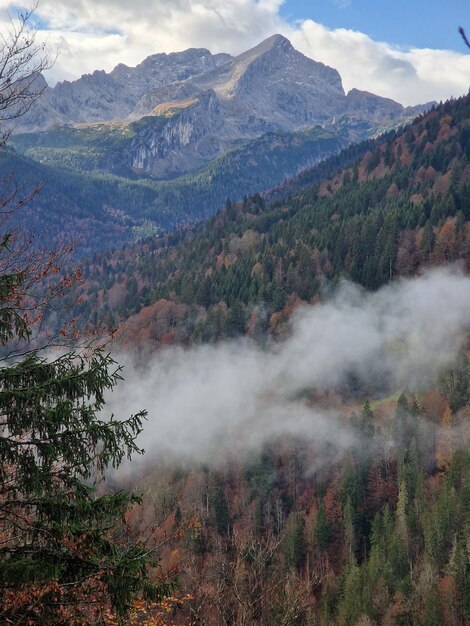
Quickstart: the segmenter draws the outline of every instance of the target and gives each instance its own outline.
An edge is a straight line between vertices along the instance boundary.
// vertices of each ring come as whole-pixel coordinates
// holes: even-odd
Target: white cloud
[[[470,82],[470,56],[447,50],[417,49],[402,49],[387,43],[374,41],[364,33],[343,29],[330,29],[309,19],[291,23],[280,17],[279,10],[283,0],[135,0],[131,3],[124,0],[42,0],[36,13],[48,30],[39,32],[41,36],[47,36],[49,45],[59,48],[61,53],[55,67],[48,76],[50,82],[64,78],[73,78],[96,69],[111,70],[119,61],[133,66],[151,53],[181,50],[191,47],[205,47],[214,52],[240,53],[275,32],[284,33],[301,52],[340,70],[346,90],[354,87],[392,98],[406,104],[444,99],[466,93]],[[8,0],[0,0],[0,9],[14,4]]]
[[[395,99],[407,105],[432,100],[443,100],[453,96],[457,97],[467,92],[470,85],[470,56],[447,50],[420,49],[416,48],[406,50],[381,42],[376,42],[363,33],[344,29],[331,30],[311,20],[304,20],[296,26],[291,35],[292,43],[306,55],[338,69],[342,77],[345,89],[357,88]]]
[[[72,3],[59,0],[44,0],[38,9],[38,14],[49,26],[48,38],[50,43],[61,49],[61,54],[55,69],[51,75],[56,79],[63,75],[79,74],[99,69],[111,70],[119,61],[134,66],[151,53],[182,50],[191,47],[203,47],[215,52],[227,52],[236,54],[248,48],[282,28],[283,24],[278,16],[279,0],[165,0],[152,1],[138,0],[130,4],[119,0],[77,0]],[[65,39],[67,47],[62,46]]]

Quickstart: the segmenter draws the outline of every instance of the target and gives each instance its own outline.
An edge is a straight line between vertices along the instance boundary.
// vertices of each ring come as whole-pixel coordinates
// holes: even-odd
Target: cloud
[[[43,0],[38,9],[39,16],[49,27],[47,34],[51,45],[57,46],[62,52],[51,78],[56,81],[62,75],[71,76],[99,69],[111,70],[119,61],[134,66],[151,53],[182,50],[192,46],[208,48],[213,52],[239,53],[279,30],[283,26],[278,14],[280,1],[276,0],[160,0],[156,2],[137,0],[131,4],[120,0],[79,0],[70,3],[59,0]],[[64,39],[69,44],[66,48],[62,46]],[[74,71],[78,66],[82,67],[79,72]]]
[[[450,363],[470,328],[470,278],[450,269],[432,271],[417,279],[400,281],[371,294],[350,283],[344,283],[332,299],[324,304],[302,307],[293,319],[288,339],[263,349],[247,341],[229,342],[186,349],[176,348],[159,351],[142,367],[137,367],[129,355],[119,355],[118,361],[125,364],[124,380],[108,398],[107,409],[124,416],[146,407],[150,413],[140,443],[146,450],[146,462],[167,457],[213,463],[232,455],[238,458],[275,438],[290,435],[312,442],[321,450],[342,452],[355,442],[341,417],[342,409],[327,410],[311,403],[310,392],[344,392],[351,380],[360,380],[378,395],[402,388],[418,390],[434,384],[442,370]]]
[[[214,52],[240,53],[276,32],[284,33],[301,52],[340,70],[347,91],[354,87],[392,98],[406,104],[412,104],[462,95],[468,91],[470,72],[470,56],[446,50],[416,49],[402,49],[386,43],[375,41],[363,33],[344,29],[330,29],[309,19],[289,23],[278,14],[283,0],[151,0],[135,0],[131,3],[121,0],[41,0],[37,13],[41,29],[40,35],[47,38],[50,46],[61,50],[60,58],[47,77],[50,82],[65,78],[73,78],[96,69],[110,70],[120,62],[134,66],[151,53],[181,50],[191,47],[205,47]],[[0,0],[0,8],[12,7],[10,0]]]
[[[336,68],[340,72],[346,91],[354,87],[394,99],[406,105],[460,96],[467,92],[470,85],[470,56],[447,50],[420,49],[414,48],[406,50],[381,42],[377,42],[360,32],[343,29],[331,30],[311,20],[305,20],[298,24],[292,35],[292,43],[305,54]]]

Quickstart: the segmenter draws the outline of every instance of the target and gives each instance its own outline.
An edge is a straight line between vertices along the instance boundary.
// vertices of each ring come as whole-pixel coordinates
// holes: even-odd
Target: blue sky
[[[288,20],[302,20],[310,18],[332,29],[343,28],[361,31],[376,40],[407,47],[434,48],[443,48],[464,52],[465,46],[458,32],[458,27],[463,26],[470,33],[470,0],[297,0],[286,0],[280,9],[280,14]]]

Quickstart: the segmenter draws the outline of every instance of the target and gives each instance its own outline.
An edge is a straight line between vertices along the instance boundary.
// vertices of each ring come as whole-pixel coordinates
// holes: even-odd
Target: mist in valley
[[[439,377],[453,361],[458,350],[464,345],[470,325],[470,280],[456,267],[428,271],[420,277],[399,280],[372,294],[349,282],[342,282],[326,302],[299,307],[291,319],[287,339],[273,341],[263,348],[246,339],[188,348],[173,347],[160,350],[144,363],[139,363],[128,353],[115,354],[117,360],[124,365],[123,380],[107,399],[106,411],[122,417],[144,408],[148,410],[148,418],[138,442],[145,450],[144,463],[149,464],[164,460],[217,464],[224,460],[241,457],[274,440],[288,436],[313,443],[319,453],[340,454],[356,444],[355,437],[345,420],[352,403],[398,391],[418,392],[438,383]],[[141,467],[139,457],[134,467]]]

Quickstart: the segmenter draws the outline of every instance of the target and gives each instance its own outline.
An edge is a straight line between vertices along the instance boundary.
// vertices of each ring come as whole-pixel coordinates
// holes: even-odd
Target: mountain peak
[[[291,52],[296,52],[290,41],[285,36],[278,34],[276,34],[269,37],[254,47],[244,52],[234,59],[235,64],[240,62],[243,64],[252,62],[257,59],[266,55],[270,57],[278,54],[282,56]]]
[[[326,109],[344,96],[341,78],[337,71],[304,55],[295,49],[287,38],[280,34],[274,34],[257,45],[211,71],[189,79],[187,83],[197,89],[214,92],[221,103],[235,102],[246,110],[250,109],[249,120],[275,119],[268,128],[291,126],[295,128],[328,119]],[[168,97],[161,93],[160,98]]]
[[[267,51],[274,48],[288,50],[293,49],[291,42],[284,36],[280,34],[274,34],[263,41],[251,50],[258,50],[261,52]]]

